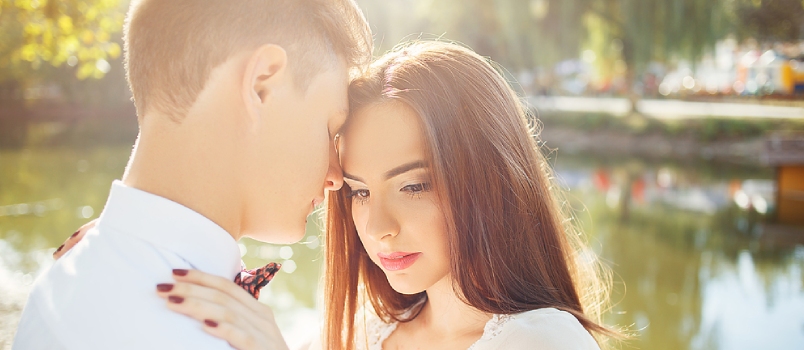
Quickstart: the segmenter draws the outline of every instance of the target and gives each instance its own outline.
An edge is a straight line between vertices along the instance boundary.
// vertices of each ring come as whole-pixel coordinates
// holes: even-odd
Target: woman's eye
[[[430,190],[430,184],[428,183],[417,183],[419,184],[415,184],[404,186],[401,190],[402,192],[406,192],[412,195],[421,194],[422,192],[426,192]]]
[[[363,189],[358,189],[356,190],[352,190],[348,195],[348,197],[360,204],[361,204],[365,203],[368,199],[370,194],[369,190]]]

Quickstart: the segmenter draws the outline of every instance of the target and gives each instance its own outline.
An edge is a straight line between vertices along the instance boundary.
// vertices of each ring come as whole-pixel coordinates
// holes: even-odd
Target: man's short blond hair
[[[237,52],[256,48],[269,43],[280,45],[287,50],[290,70],[294,73],[294,82],[304,90],[311,79],[336,63],[338,58],[344,59],[349,68],[362,68],[369,63],[373,47],[370,29],[362,13],[353,0],[133,0],[125,25],[125,55],[127,76],[139,117],[154,110],[167,114],[177,122],[181,120],[202,90],[212,70]]]

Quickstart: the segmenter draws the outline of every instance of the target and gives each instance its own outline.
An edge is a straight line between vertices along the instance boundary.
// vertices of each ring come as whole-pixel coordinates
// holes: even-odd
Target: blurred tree
[[[754,37],[761,42],[786,41],[796,41],[802,39],[802,27],[804,23],[804,6],[801,0],[738,0],[736,12],[742,25],[738,28],[738,33],[744,37]]]
[[[399,0],[387,1],[365,0],[356,0],[356,1],[365,14],[367,18],[374,36],[376,54],[379,55],[392,48],[402,41],[409,40],[419,37],[425,27],[423,18],[416,13],[415,9],[419,0]]]
[[[121,56],[121,47],[119,42],[113,40],[114,35],[121,31],[124,18],[126,1],[113,0],[0,0],[0,51],[0,81],[27,79],[45,64],[58,67],[66,63],[69,67],[75,67],[75,75],[80,79],[103,77],[110,69],[108,61]]]
[[[434,34],[443,35],[450,40],[458,41],[469,46],[482,55],[493,56],[502,61],[500,57],[507,56],[506,48],[503,44],[502,35],[503,27],[499,17],[499,8],[495,6],[498,1],[470,0],[424,0],[419,3],[419,12],[424,19],[425,31]]]
[[[696,60],[732,29],[730,0],[491,0],[420,0],[420,11],[427,22],[424,29],[445,34],[449,38],[463,42],[482,54],[490,56],[510,68],[531,68],[535,66],[550,66],[562,60],[577,59],[583,48],[591,50],[598,70],[611,75],[625,76],[627,89],[632,87],[637,76],[652,61],[665,62],[683,58]]]
[[[567,57],[577,57],[580,40],[583,36],[583,28],[579,20],[582,16],[582,8],[577,6],[577,0],[422,0],[419,4],[419,12],[425,20],[423,30],[431,33],[442,34],[447,38],[461,42],[483,55],[489,56],[509,68],[531,68],[535,65],[551,65]]]
[[[572,0],[583,4],[586,9],[583,19],[589,34],[585,45],[594,52],[599,59],[596,63],[599,71],[621,74],[625,79],[625,93],[635,100],[637,98],[632,89],[640,73],[644,71],[649,63],[654,61],[666,63],[681,59],[687,59],[694,62],[708,50],[713,49],[716,42],[727,35],[733,29],[729,0]]]
[[[41,110],[36,112],[30,108],[43,102],[110,101],[128,99],[122,72],[114,72],[113,79],[100,81],[111,69],[110,62],[121,55],[121,40],[119,33],[122,28],[127,0],[0,0],[0,77],[0,147],[10,146],[15,147],[24,145],[27,133],[27,126],[34,117],[41,116]]]

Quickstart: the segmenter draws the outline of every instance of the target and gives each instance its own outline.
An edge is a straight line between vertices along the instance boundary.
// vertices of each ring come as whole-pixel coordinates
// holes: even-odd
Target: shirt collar
[[[124,185],[121,181],[114,181],[104,210],[100,217],[97,225],[100,232],[109,229],[142,239],[157,247],[171,251],[187,261],[195,269],[229,279],[237,275],[241,270],[240,252],[237,243],[229,233],[209,219],[187,207],[162,197]]]

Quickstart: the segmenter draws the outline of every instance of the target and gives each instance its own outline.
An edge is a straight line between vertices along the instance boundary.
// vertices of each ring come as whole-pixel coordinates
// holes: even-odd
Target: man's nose
[[[327,173],[325,179],[324,187],[325,191],[336,191],[340,189],[343,185],[343,174],[338,154],[337,153],[335,145],[335,142],[331,142],[329,152],[329,164]]]

